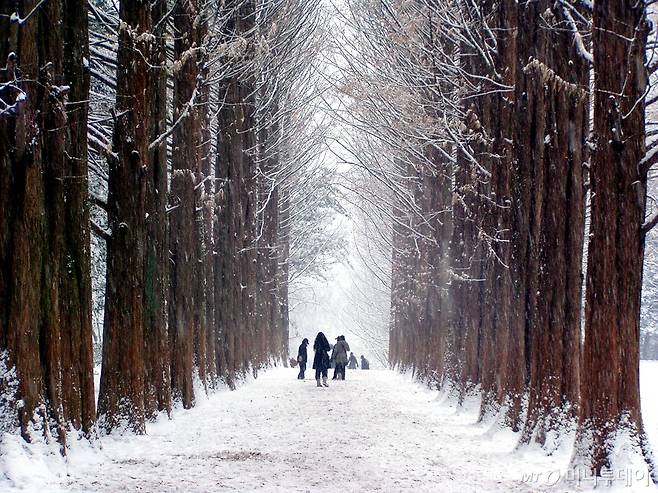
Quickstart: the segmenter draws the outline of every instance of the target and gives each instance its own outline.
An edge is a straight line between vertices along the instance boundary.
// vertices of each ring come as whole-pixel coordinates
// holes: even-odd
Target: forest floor
[[[329,388],[316,388],[314,379],[295,380],[296,370],[280,368],[268,371],[234,391],[219,391],[189,411],[177,410],[173,420],[162,419],[148,426],[147,436],[103,437],[101,447],[73,446],[67,464],[48,453],[8,440],[0,471],[0,491],[76,492],[210,492],[215,491],[326,492],[523,492],[580,490],[577,485],[566,480],[554,486],[569,462],[570,445],[548,458],[537,449],[514,450],[519,435],[475,422],[477,407],[474,402],[458,412],[450,402],[405,376],[386,370],[348,371],[347,381],[331,382]],[[658,441],[658,401],[645,401],[644,414],[653,443]],[[658,377],[658,362],[642,362],[643,382],[653,385]],[[621,491],[649,491],[638,481],[629,488],[623,487]]]

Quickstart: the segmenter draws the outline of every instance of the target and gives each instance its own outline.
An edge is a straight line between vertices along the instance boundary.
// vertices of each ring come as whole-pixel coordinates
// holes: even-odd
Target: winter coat
[[[323,337],[316,337],[314,344],[314,349],[315,353],[313,365],[313,369],[324,371],[329,369],[329,356],[328,352],[330,348],[329,342],[327,341],[326,337],[322,336]]]
[[[299,363],[305,363],[308,361],[307,350],[307,344],[302,342],[303,343],[299,346],[298,353],[298,358],[297,358]]]
[[[348,369],[355,369],[358,367],[358,363],[356,357],[352,354],[349,359]]]
[[[361,359],[361,369],[364,370],[369,370],[369,363],[367,359],[362,356]]]
[[[333,349],[332,357],[336,362],[338,364],[346,365],[348,361],[348,353],[350,350],[348,343],[344,340],[339,340],[336,344]]]

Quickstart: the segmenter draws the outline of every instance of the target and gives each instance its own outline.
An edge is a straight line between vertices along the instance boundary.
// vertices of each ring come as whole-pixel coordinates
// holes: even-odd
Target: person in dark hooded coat
[[[321,332],[319,332],[316,337],[313,348],[315,352],[313,367],[315,371],[315,378],[317,383],[317,387],[323,386],[328,387],[327,378],[330,358],[328,352],[331,348],[326,336]],[[320,380],[321,376],[323,383],[321,384]]]
[[[308,339],[305,337],[299,347],[298,352],[297,361],[299,364],[300,369],[297,379],[305,379],[305,372],[308,358],[307,353],[307,347],[309,343]]]
[[[350,355],[348,363],[348,368],[351,369],[355,369],[359,367],[358,362],[356,356],[353,354],[355,353],[350,353]]]
[[[361,369],[364,370],[369,370],[369,362],[362,354],[361,356]]]

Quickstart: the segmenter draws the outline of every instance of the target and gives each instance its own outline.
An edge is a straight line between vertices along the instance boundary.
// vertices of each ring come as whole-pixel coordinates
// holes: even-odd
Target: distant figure
[[[314,349],[315,353],[313,365],[313,369],[315,370],[315,378],[317,383],[317,387],[321,387],[320,378],[322,377],[324,386],[328,387],[327,379],[329,364],[329,356],[328,352],[330,348],[329,342],[323,333],[319,331],[314,342]]]
[[[342,335],[337,338],[337,342],[333,348],[332,357],[335,361],[336,366],[336,370],[334,374],[334,379],[339,378],[337,379],[345,380],[345,369],[348,362],[348,358],[347,354],[350,350],[349,346],[345,339],[346,338]]]
[[[348,363],[348,369],[352,369],[350,370],[356,369],[358,368],[358,364],[357,359],[354,354],[355,353],[351,352],[350,355]]]
[[[367,359],[362,355],[360,356],[361,360],[361,369],[364,370],[369,370],[369,363]]]
[[[305,337],[299,347],[298,352],[297,361],[299,364],[300,370],[297,378],[301,380],[305,379],[305,373],[308,356],[307,358],[307,347],[309,343],[308,339]]]

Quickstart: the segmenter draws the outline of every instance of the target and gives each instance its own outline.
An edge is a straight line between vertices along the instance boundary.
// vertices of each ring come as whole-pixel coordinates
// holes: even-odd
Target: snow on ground
[[[563,481],[555,488],[554,484],[568,463],[570,450],[562,451],[549,458],[534,449],[514,450],[518,436],[506,431],[493,432],[484,425],[475,425],[476,405],[457,412],[441,395],[411,381],[409,377],[385,370],[349,371],[345,382],[330,382],[330,388],[317,389],[314,380],[297,381],[293,369],[272,369],[233,392],[220,391],[189,411],[177,410],[174,420],[163,419],[148,426],[147,436],[103,437],[102,449],[74,444],[66,465],[54,450],[24,443],[6,436],[0,472],[0,491],[77,492],[209,492],[214,491],[325,492],[517,492],[574,490],[576,485]],[[642,362],[643,394],[652,398],[643,400],[647,428],[654,443],[658,443],[658,399],[651,395],[658,375],[658,362]],[[638,482],[620,491],[649,491]]]

